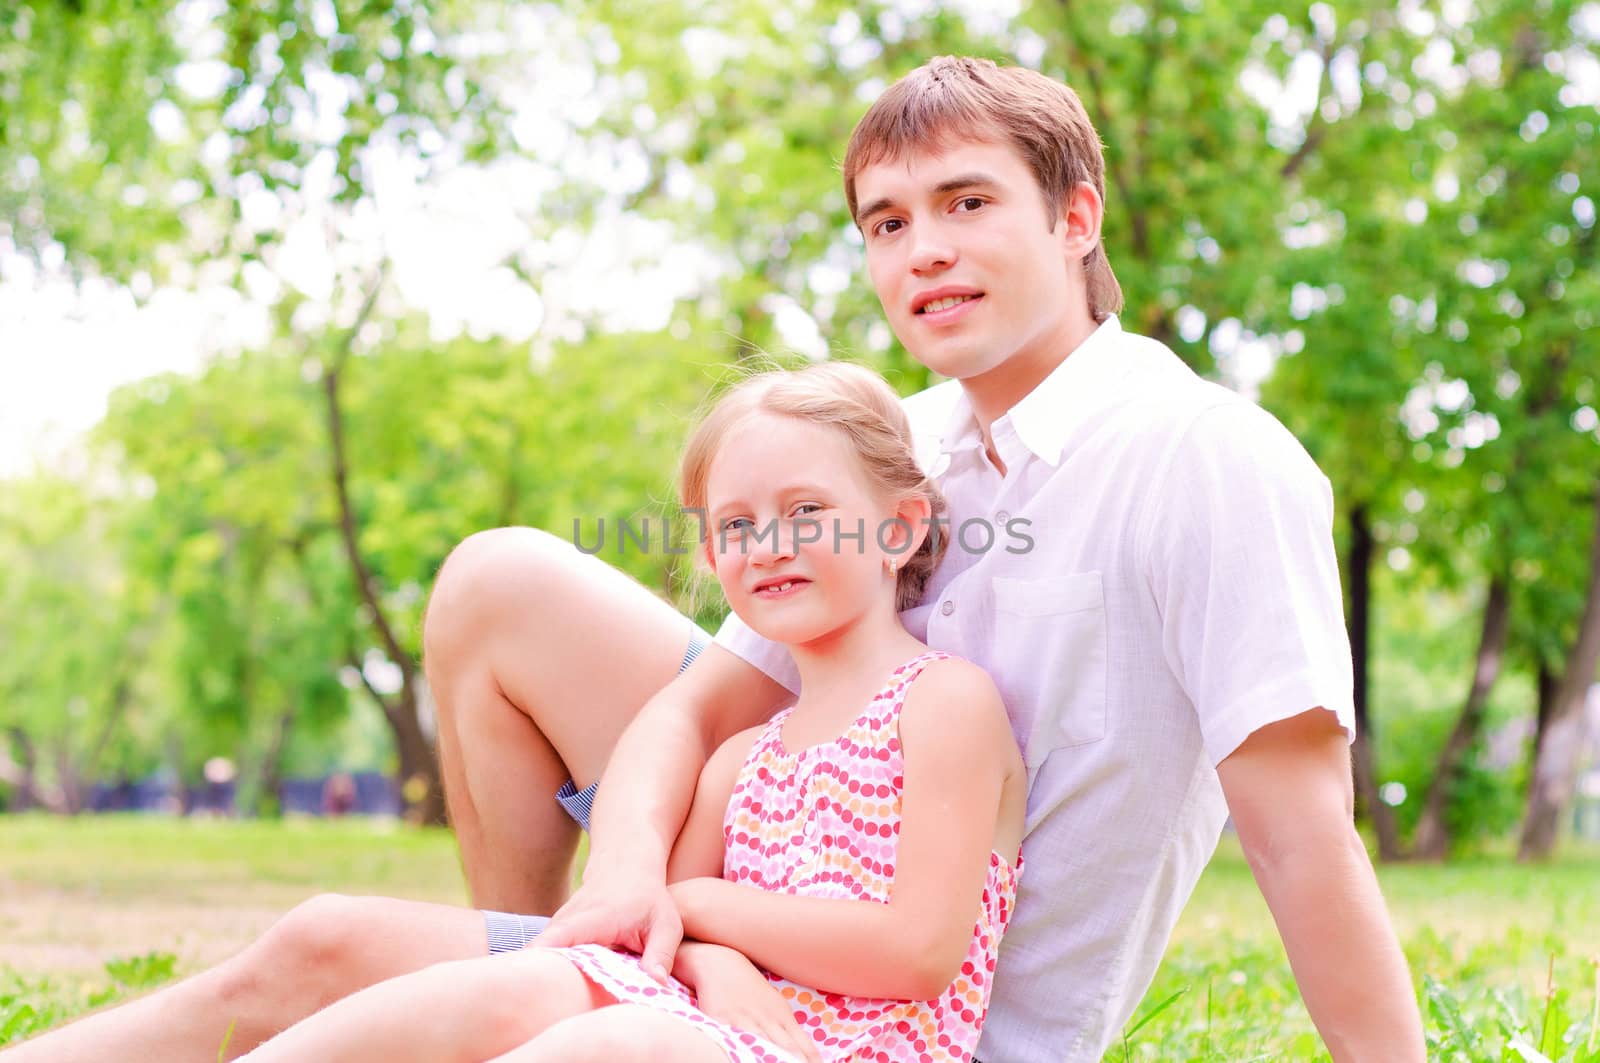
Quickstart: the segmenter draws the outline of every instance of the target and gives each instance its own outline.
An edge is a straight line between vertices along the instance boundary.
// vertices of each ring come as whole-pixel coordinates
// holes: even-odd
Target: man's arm
[[[1353,791],[1347,737],[1332,713],[1318,709],[1259,728],[1217,767],[1240,843],[1279,930],[1304,1001],[1335,1061],[1422,1061],[1426,1054],[1413,985],[1365,848],[1353,824]]]
[[[642,954],[645,968],[665,978],[682,934],[681,922],[664,885],[668,856],[689,809],[697,778],[712,752],[729,736],[765,719],[792,697],[783,687],[735,655],[713,644],[685,671],[648,702],[624,732],[604,771],[591,821],[591,847],[582,885],[541,937],[541,943],[552,947],[587,942],[624,947]]]

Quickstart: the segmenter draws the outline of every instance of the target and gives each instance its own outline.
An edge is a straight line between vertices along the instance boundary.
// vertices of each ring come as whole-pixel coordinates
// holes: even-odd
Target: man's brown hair
[[[896,81],[873,104],[854,129],[845,154],[842,174],[852,219],[858,210],[855,181],[862,169],[916,151],[941,149],[957,139],[1009,144],[1018,151],[1031,170],[1041,190],[1050,228],[1075,187],[1087,181],[1104,198],[1104,157],[1100,140],[1078,96],[1067,85],[1030,69],[1000,66],[987,59],[943,56],[934,59]],[[1123,295],[1100,242],[1083,260],[1089,309],[1096,322],[1123,308]]]

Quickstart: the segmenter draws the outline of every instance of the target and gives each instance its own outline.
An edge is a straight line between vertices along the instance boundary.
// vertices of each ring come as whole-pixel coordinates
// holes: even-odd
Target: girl
[[[943,549],[934,523],[943,501],[913,460],[907,423],[894,393],[880,377],[856,365],[825,363],[802,370],[755,375],[730,391],[700,425],[688,445],[681,472],[681,504],[706,518],[699,559],[712,569],[733,610],[754,630],[789,647],[803,682],[798,703],[725,743],[706,764],[667,871],[687,935],[670,977],[652,977],[632,954],[591,945],[523,952],[436,967],[375,986],[295,1026],[247,1057],[253,1060],[664,1060],[698,1063],[794,1060],[968,1060],[977,1043],[999,942],[1008,920],[1018,877],[1026,776],[999,696],[984,671],[929,649],[904,629],[897,612],[916,603]]]

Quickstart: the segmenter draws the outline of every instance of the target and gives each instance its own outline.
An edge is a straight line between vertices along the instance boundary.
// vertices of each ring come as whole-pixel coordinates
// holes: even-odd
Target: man
[[[906,401],[924,462],[948,498],[955,542],[906,626],[931,644],[984,665],[1002,691],[1031,776],[1024,876],[978,1056],[992,1063],[1098,1059],[1146,991],[1170,931],[1230,814],[1280,931],[1312,1017],[1337,1060],[1424,1058],[1415,996],[1363,846],[1351,824],[1350,661],[1331,537],[1331,491],[1304,451],[1268,414],[1191,374],[1164,346],[1120,331],[1121,294],[1100,244],[1104,180],[1099,140],[1072,91],[1047,77],[978,60],[938,58],[894,84],[855,130],[843,164],[847,201],[865,239],[869,276],[897,335],[917,360],[953,380]],[[441,570],[425,626],[425,659],[440,713],[439,741],[449,802],[475,904],[511,912],[557,912],[556,922],[375,899],[322,898],[300,907],[238,958],[195,980],[58,1034],[50,1059],[94,1058],[95,1045],[171,1059],[218,1041],[229,1020],[239,1050],[355,988],[429,964],[522,945],[542,931],[544,944],[590,941],[627,946],[668,969],[682,929],[663,883],[667,856],[705,759],[726,735],[759,722],[792,697],[793,669],[785,654],[731,619],[708,648],[689,623],[620,573],[539,532],[501,529],[465,541]],[[574,846],[602,773],[583,888],[566,899]]]

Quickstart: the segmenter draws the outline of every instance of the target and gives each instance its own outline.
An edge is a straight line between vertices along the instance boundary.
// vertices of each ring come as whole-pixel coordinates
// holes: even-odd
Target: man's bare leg
[[[677,674],[692,630],[687,620],[632,578],[554,536],[533,529],[509,528],[479,533],[460,544],[445,563],[436,582],[424,623],[424,662],[438,711],[438,742],[448,806],[474,903],[483,907],[532,914],[552,913],[569,894],[578,829],[553,797],[569,777],[579,789],[598,779],[618,738],[646,701]]]
[[[487,955],[482,914],[471,909],[381,898],[351,898],[329,895],[300,904],[239,955],[212,969],[130,1003],[101,1012],[0,1053],[3,1063],[213,1063],[220,1058],[234,1059],[303,1018],[364,987],[441,962]]]

